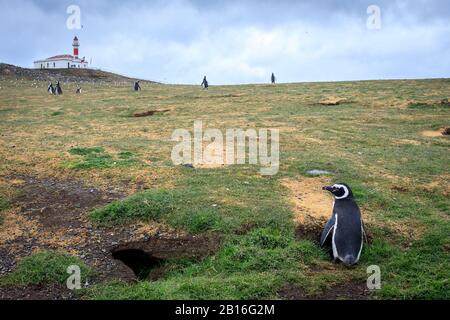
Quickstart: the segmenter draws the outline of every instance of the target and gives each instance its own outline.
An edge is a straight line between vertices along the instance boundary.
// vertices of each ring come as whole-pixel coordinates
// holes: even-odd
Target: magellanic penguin
[[[201,86],[205,89],[208,89],[209,88],[209,84],[207,80],[206,76],[204,76]]]
[[[53,94],[53,96],[56,92],[55,89],[53,85],[53,83],[50,83],[47,90],[49,94]]]
[[[62,95],[63,93],[63,91],[59,81],[58,81],[55,88],[57,96],[58,95]]]
[[[331,243],[333,255],[335,261],[340,261],[347,265],[354,265],[359,261],[363,245],[365,234],[364,226],[359,208],[355,201],[351,190],[349,186],[345,184],[333,184],[335,185],[323,187],[323,190],[327,190],[333,194],[335,199],[332,216],[326,225],[322,233],[320,241],[321,248],[325,245],[331,237]]]

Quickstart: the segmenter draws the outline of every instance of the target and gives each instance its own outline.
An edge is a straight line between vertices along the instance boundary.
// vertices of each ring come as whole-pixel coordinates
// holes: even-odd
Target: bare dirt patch
[[[368,290],[365,282],[353,281],[342,283],[331,287],[327,289],[321,293],[317,295],[308,296],[303,289],[297,286],[289,284],[284,287],[278,291],[278,296],[286,300],[368,300],[370,297],[370,290]]]
[[[295,216],[294,219],[297,224],[304,224],[313,220],[325,220],[330,217],[333,203],[332,198],[325,193],[322,189],[324,186],[330,183],[330,179],[323,177],[319,177],[317,178],[301,178],[298,180],[285,179],[282,183],[290,192],[290,201],[293,207]]]
[[[52,179],[41,180],[29,178],[25,187],[22,188],[20,196],[15,199],[16,204],[20,206],[24,215],[37,220],[47,230],[52,230],[64,228],[71,229],[79,227],[82,223],[82,217],[83,213],[97,206],[104,205],[123,196],[112,192],[103,192],[96,189],[85,187],[80,181],[59,181]]]
[[[398,139],[393,142],[399,145],[421,145],[421,142],[417,141],[418,140],[406,139]]]
[[[87,187],[78,181],[61,181],[53,179],[39,179],[31,177],[10,177],[11,181],[22,180],[20,195],[11,201],[11,210],[6,219],[8,229],[1,228],[0,249],[0,273],[4,274],[12,271],[21,259],[37,251],[44,250],[61,250],[78,256],[88,264],[99,271],[102,278],[117,277],[128,280],[134,278],[127,268],[121,265],[108,256],[109,252],[104,248],[113,243],[116,244],[123,240],[131,237],[127,232],[109,228],[96,228],[89,222],[87,215],[94,207],[103,205],[122,196],[118,194]],[[3,236],[5,232],[9,237]]]
[[[117,279],[128,282],[143,278],[155,280],[163,276],[165,272],[165,262],[170,259],[181,258],[199,259],[215,252],[220,244],[220,238],[191,236],[181,232],[177,232],[159,224],[138,223],[113,227],[98,226],[90,222],[88,215],[94,208],[123,197],[122,193],[88,187],[79,181],[47,179],[39,179],[31,177],[7,177],[2,180],[20,181],[21,192],[11,203],[12,208],[6,212],[4,224],[0,229],[0,275],[13,271],[18,261],[39,250],[60,250],[79,257],[96,271],[98,276],[94,282],[98,283]],[[0,298],[35,299],[71,299],[76,298],[64,288],[57,286],[29,286],[21,287],[0,288]]]
[[[88,215],[94,208],[123,197],[120,193],[88,187],[79,181],[47,179],[39,179],[31,177],[5,177],[6,180],[22,180],[20,195],[11,202],[11,209],[7,212],[3,226],[9,228],[0,227],[0,275],[13,271],[18,261],[34,252],[42,250],[60,250],[79,257],[87,264],[95,269],[99,275],[96,282],[114,279],[119,279],[125,281],[133,281],[137,278],[132,269],[121,261],[113,258],[113,253],[120,248],[140,248],[148,254],[162,260],[175,256],[190,257],[194,258],[210,252],[218,246],[218,241],[209,241],[204,238],[191,237],[161,225],[155,224],[138,223],[113,227],[99,226],[95,225],[89,220]],[[33,288],[29,288],[29,297],[34,297]],[[11,288],[13,294],[17,288]],[[53,298],[50,294],[47,298]]]
[[[22,286],[5,288],[0,287],[0,300],[69,300],[74,299],[74,292],[61,285],[49,285],[45,286],[39,285],[29,285],[31,286],[21,287]]]
[[[325,222],[330,218],[333,204],[333,200],[322,189],[322,187],[330,183],[329,179],[324,177],[310,178],[303,178],[303,177],[298,180],[286,179],[282,181],[282,185],[286,187],[289,191],[290,200],[294,214],[294,221],[296,225],[296,234],[297,238],[318,241]]]
[[[314,242],[318,244],[320,240],[320,236],[322,232],[327,221],[326,219],[318,220],[312,219],[306,223],[297,225],[295,229],[295,235],[297,239],[304,240],[308,240]]]
[[[329,97],[328,97],[320,101],[319,100],[319,104],[327,106],[336,106],[346,102],[348,101],[346,99],[333,96]]]
[[[338,300],[342,299],[347,300],[365,300],[369,299],[370,291],[367,287],[366,281],[349,281],[351,282],[346,282],[332,287],[326,290],[316,298],[323,300]]]
[[[429,131],[431,130],[423,131],[422,130],[421,135],[425,137],[441,137],[450,134],[450,127],[446,127],[435,131]]]
[[[450,195],[450,185],[448,182],[450,179],[450,174],[442,174],[444,175],[439,175],[435,177],[432,181],[423,185],[422,184],[422,189],[428,192],[440,192],[445,195]]]
[[[36,226],[29,221],[20,214],[20,208],[13,208],[7,210],[2,213],[3,219],[3,223],[0,228],[0,245],[9,241],[13,241],[20,237],[24,234],[24,230],[34,230]]]

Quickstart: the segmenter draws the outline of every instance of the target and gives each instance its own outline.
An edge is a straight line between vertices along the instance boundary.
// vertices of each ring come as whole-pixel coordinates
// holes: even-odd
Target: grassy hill
[[[13,297],[18,291],[37,296],[36,284],[54,289],[45,297],[143,299],[185,298],[189,299],[332,298],[387,298],[449,299],[449,164],[448,155],[450,140],[440,130],[450,125],[450,106],[442,100],[450,97],[450,80],[377,81],[272,85],[214,86],[207,91],[195,86],[175,86],[144,83],[140,93],[132,92],[130,86],[98,82],[77,96],[72,91],[74,84],[68,84],[66,94],[57,97],[45,94],[46,82],[24,79],[20,88],[2,70],[0,80],[0,193],[4,203],[0,230],[0,297]],[[180,127],[192,131],[194,120],[202,120],[204,128],[216,128],[224,132],[229,128],[276,128],[280,130],[280,171],[273,177],[260,176],[260,166],[246,165],[190,168],[171,164],[172,132]],[[335,264],[316,242],[326,218],[331,212],[332,200],[320,188],[331,182],[346,182],[352,187],[368,228],[370,243],[365,245],[359,264],[354,269]],[[63,276],[66,265],[78,259],[94,272],[89,286],[76,295],[68,295]],[[367,268],[371,264],[381,266],[382,289],[370,293],[366,288]],[[123,259],[140,256],[141,266],[133,265],[138,272],[133,274],[118,261],[119,252]],[[170,110],[138,119],[132,115],[153,110]],[[313,169],[329,171],[327,175],[311,176],[306,172]],[[45,249],[44,259],[34,252]],[[339,99],[339,105],[326,104]],[[138,282],[128,281],[137,276]]]
[[[44,81],[78,82],[76,83],[91,82],[108,82],[121,83],[134,81],[140,79],[134,79],[101,70],[87,69],[33,69],[23,68],[8,64],[0,63],[0,76],[5,79]],[[150,83],[152,81],[147,81],[141,80]]]

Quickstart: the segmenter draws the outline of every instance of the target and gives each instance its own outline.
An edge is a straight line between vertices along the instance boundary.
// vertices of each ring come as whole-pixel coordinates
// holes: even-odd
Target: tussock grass
[[[76,265],[80,267],[82,283],[83,282],[94,276],[93,271],[82,262],[79,258],[71,256],[61,252],[51,251],[41,251],[23,259],[18,265],[13,273],[0,277],[0,286],[18,286],[37,285],[60,284],[65,284],[70,274],[66,273],[69,266]]]

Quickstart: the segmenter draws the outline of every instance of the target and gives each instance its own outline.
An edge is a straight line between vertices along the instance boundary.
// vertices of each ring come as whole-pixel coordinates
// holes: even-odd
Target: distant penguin
[[[81,94],[82,89],[80,88],[82,87],[77,87],[76,92],[76,94]]]
[[[55,89],[53,85],[53,83],[50,83],[47,90],[49,94],[55,95],[54,94],[56,93]]]
[[[137,81],[136,83],[135,81],[134,87],[134,91],[140,91],[141,89],[139,82],[141,81]]]
[[[56,85],[56,89],[55,87],[56,93],[58,95],[62,95],[63,93],[63,91],[59,81],[58,81]]]
[[[271,78],[271,83],[274,84],[276,83],[276,78],[274,74],[275,73],[272,73]]]
[[[207,80],[206,76],[204,76],[201,86],[205,89],[208,89],[209,85],[208,81]]]
[[[352,192],[349,186],[345,184],[335,184],[332,186],[327,186],[322,189],[333,193],[335,199],[332,216],[326,225],[322,233],[320,241],[321,248],[331,240],[331,244],[333,256],[336,261],[340,261],[347,265],[355,265],[359,260],[363,246],[363,242],[365,234],[364,227],[359,207],[353,198]]]

